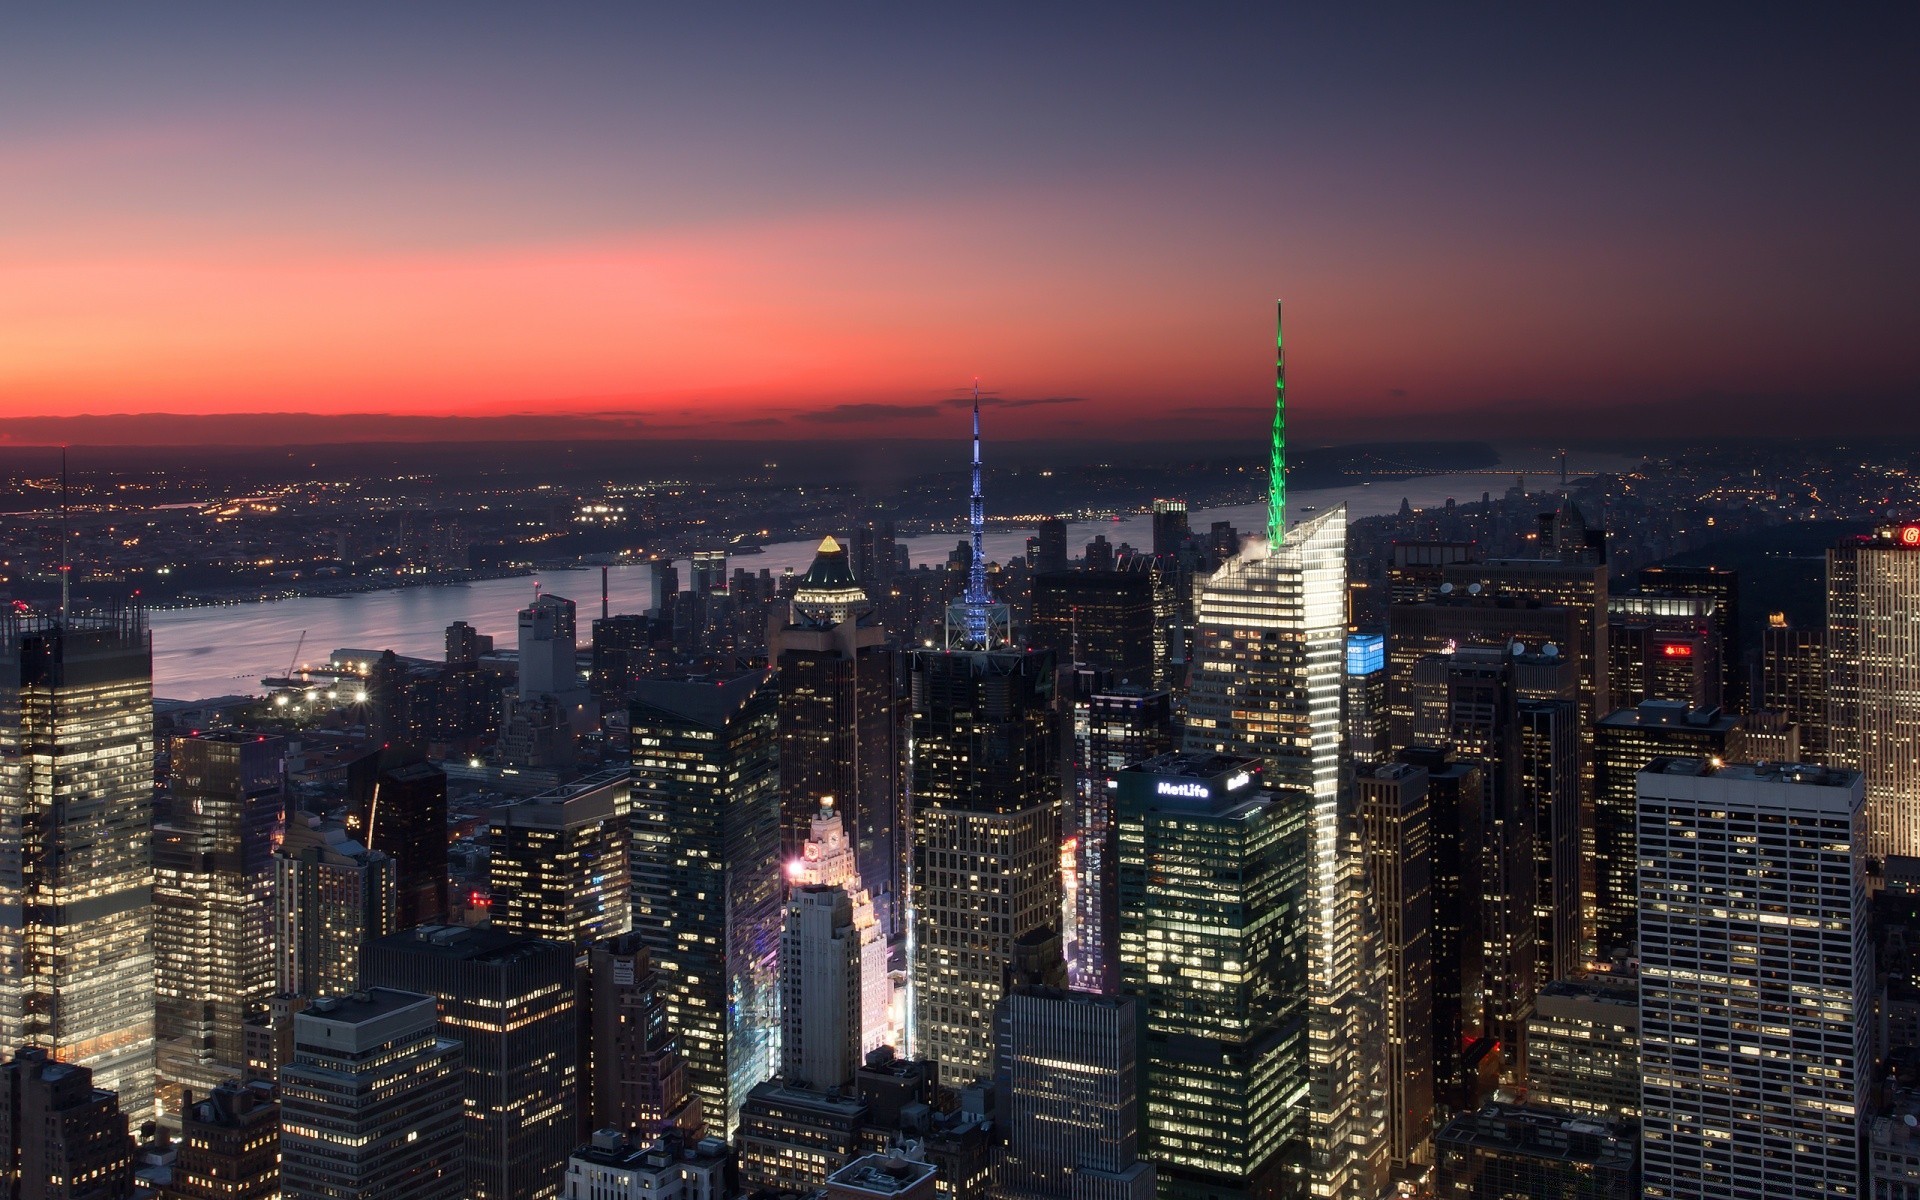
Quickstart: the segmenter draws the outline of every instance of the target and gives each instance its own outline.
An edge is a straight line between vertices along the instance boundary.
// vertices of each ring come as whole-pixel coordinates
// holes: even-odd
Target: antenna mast
[[[67,447],[63,445],[61,460],[61,488],[60,511],[61,535],[60,563],[61,591],[59,616],[62,627],[66,625],[69,613],[70,603],[71,564],[69,560],[70,539],[69,534],[68,479]]]
[[[1270,470],[1270,487],[1267,538],[1271,549],[1283,545],[1286,526],[1285,366],[1281,303],[1276,301],[1276,401],[1272,435]]]
[[[968,642],[982,649],[988,649],[988,608],[991,602],[986,583],[984,548],[984,505],[982,477],[979,390],[977,378],[973,390],[973,415],[972,488],[970,506],[971,545],[972,551],[965,604]]]

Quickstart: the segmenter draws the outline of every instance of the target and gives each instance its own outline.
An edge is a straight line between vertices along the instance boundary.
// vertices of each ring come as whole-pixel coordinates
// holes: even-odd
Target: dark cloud
[[[935,409],[924,405],[879,403],[850,403],[838,405],[828,409],[799,413],[796,419],[817,424],[850,424],[868,421],[910,418],[927,418],[936,415]]]
[[[1006,398],[983,393],[979,400],[983,409],[993,407],[1009,409],[1089,403],[1088,397],[1060,397]],[[943,402],[948,408],[970,408],[973,402],[972,395],[948,398]]]

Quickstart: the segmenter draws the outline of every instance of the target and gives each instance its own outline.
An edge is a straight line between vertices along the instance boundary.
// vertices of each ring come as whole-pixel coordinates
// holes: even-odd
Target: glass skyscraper
[[[153,1112],[155,1055],[152,924],[153,744],[150,635],[140,609],[55,614],[0,613],[0,843],[12,848],[0,861],[0,1053],[37,1046],[62,1061],[92,1069],[96,1085],[118,1093],[122,1111],[138,1122]]]

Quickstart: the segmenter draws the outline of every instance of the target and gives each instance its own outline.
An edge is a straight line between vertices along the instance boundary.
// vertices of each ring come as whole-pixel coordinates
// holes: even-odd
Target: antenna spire
[[[1285,361],[1281,302],[1276,301],[1276,401],[1272,435],[1267,535],[1270,547],[1277,548],[1284,543],[1286,523]]]
[[[69,614],[71,594],[71,564],[69,560],[70,542],[69,521],[68,477],[67,447],[63,444],[61,458],[61,488],[60,511],[61,535],[60,563],[61,591],[59,616],[62,627],[66,624]]]
[[[972,487],[970,503],[971,559],[965,600],[967,635],[970,644],[983,649],[988,648],[988,609],[991,603],[986,584],[984,549],[984,501],[982,487],[982,474],[979,389],[977,378],[973,386],[972,435]]]

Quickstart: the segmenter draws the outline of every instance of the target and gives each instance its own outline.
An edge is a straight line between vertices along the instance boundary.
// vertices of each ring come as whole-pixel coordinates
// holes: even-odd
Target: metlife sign
[[[1157,782],[1156,795],[1179,798],[1203,799],[1209,798],[1213,792],[1205,783],[1176,781],[1163,779]]]

